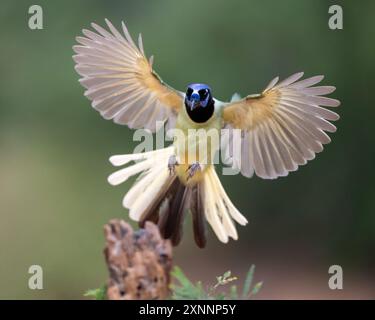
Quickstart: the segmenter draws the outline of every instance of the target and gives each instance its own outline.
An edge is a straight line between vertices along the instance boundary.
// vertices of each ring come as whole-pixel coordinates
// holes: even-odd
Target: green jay
[[[122,183],[132,176],[139,175],[138,179],[124,197],[123,204],[129,211],[130,218],[139,222],[141,227],[149,220],[157,224],[163,237],[177,245],[181,239],[185,214],[191,211],[195,242],[200,247],[206,246],[206,220],[220,240],[225,243],[231,238],[238,239],[234,221],[244,226],[248,221],[235,207],[222,186],[215,170],[212,154],[220,149],[226,154],[226,164],[249,178],[254,174],[265,179],[274,179],[288,174],[315,157],[331,139],[325,132],[335,132],[336,127],[328,121],[338,120],[340,116],[324,107],[338,107],[340,101],[323,96],[336,90],[334,86],[314,86],[322,80],[324,76],[315,76],[301,80],[303,73],[296,73],[280,82],[276,76],[260,94],[249,95],[241,99],[236,93],[230,102],[223,102],[214,98],[210,86],[200,83],[191,83],[183,93],[165,84],[153,69],[153,55],[148,60],[144,52],[141,34],[138,39],[138,46],[134,43],[124,23],[122,23],[122,34],[106,19],[108,30],[92,23],[93,31],[83,29],[83,36],[75,38],[79,44],[74,46],[75,69],[81,77],[79,81],[86,89],[85,96],[92,101],[92,106],[106,119],[137,129],[142,128],[155,132],[158,128],[158,121],[180,131],[182,138],[174,140],[169,147],[140,153],[113,156],[109,159],[114,166],[128,165],[110,175],[108,180],[113,186]],[[192,129],[217,132],[221,139],[209,139],[204,134],[197,137],[189,133]],[[235,144],[241,152],[232,152]],[[228,133],[224,137],[221,132],[224,127]],[[206,146],[202,152],[200,146]],[[236,129],[240,134],[235,136]]]

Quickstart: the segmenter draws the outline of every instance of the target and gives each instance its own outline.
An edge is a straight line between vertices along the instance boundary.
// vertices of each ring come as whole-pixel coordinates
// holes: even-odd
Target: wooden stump
[[[104,228],[106,243],[106,247],[104,251],[106,261],[110,275],[107,288],[107,295],[108,299],[115,300],[166,299],[169,294],[170,273],[172,265],[172,247],[169,241],[161,238],[158,227],[154,224],[146,221],[145,228],[137,231],[133,231],[132,227],[123,220],[113,219]]]

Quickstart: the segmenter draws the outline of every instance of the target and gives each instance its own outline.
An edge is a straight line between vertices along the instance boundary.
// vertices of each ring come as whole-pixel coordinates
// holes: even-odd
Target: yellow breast
[[[187,116],[186,111],[181,111],[177,119],[176,126],[174,143],[177,160],[179,164],[176,168],[176,172],[182,182],[186,185],[193,185],[200,181],[203,177],[207,168],[213,164],[218,156],[218,152],[220,145],[220,130],[222,125],[220,116],[216,113],[205,123],[195,123]],[[188,179],[188,170],[191,164],[193,164],[197,162],[202,166],[202,171],[196,172],[194,176]]]

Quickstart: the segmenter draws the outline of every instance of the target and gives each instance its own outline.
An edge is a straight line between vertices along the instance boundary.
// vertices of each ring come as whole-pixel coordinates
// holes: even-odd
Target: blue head
[[[209,86],[205,84],[195,83],[188,85],[185,97],[185,103],[186,107],[190,108],[191,111],[195,109],[196,108],[200,107],[204,108],[208,106],[209,103],[212,98],[211,94],[211,90]]]
[[[193,83],[187,86],[187,90],[185,96],[185,104],[186,110],[189,116],[194,122],[201,123],[205,122],[213,115],[214,111],[214,100],[212,96],[211,90],[209,86],[205,84],[197,83]]]

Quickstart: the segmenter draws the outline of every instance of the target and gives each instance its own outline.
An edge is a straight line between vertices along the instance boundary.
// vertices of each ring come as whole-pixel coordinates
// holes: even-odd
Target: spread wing
[[[266,179],[273,179],[279,176],[286,176],[289,171],[294,171],[301,165],[314,158],[315,154],[323,150],[323,145],[331,141],[329,137],[325,132],[336,132],[336,127],[328,121],[334,121],[339,119],[339,115],[323,107],[339,107],[340,101],[322,96],[334,91],[336,87],[328,86],[313,86],[323,79],[323,76],[317,76],[298,81],[304,73],[297,73],[277,84],[278,78],[273,79],[267,87],[261,94],[248,96],[245,98],[228,104],[224,107],[222,116],[225,124],[229,131],[226,148],[231,150],[228,157],[233,168],[240,169],[244,176],[251,177],[254,172],[259,176]],[[234,129],[240,129],[239,139],[234,138]],[[236,152],[235,144],[240,145],[237,149],[241,152]]]
[[[177,114],[183,103],[183,93],[177,91],[166,85],[152,69],[153,56],[148,62],[144,52],[141,35],[138,39],[138,48],[134,43],[124,23],[122,23],[123,35],[106,19],[109,31],[92,22],[92,26],[96,31],[83,30],[84,37],[76,37],[77,42],[81,45],[76,45],[72,48],[77,54],[72,57],[76,63],[75,69],[82,77],[79,81],[86,89],[85,94],[92,102],[92,106],[106,119],[113,119],[114,123],[125,124],[132,128],[144,128],[156,131],[156,121],[170,121],[169,125],[174,122]]]

